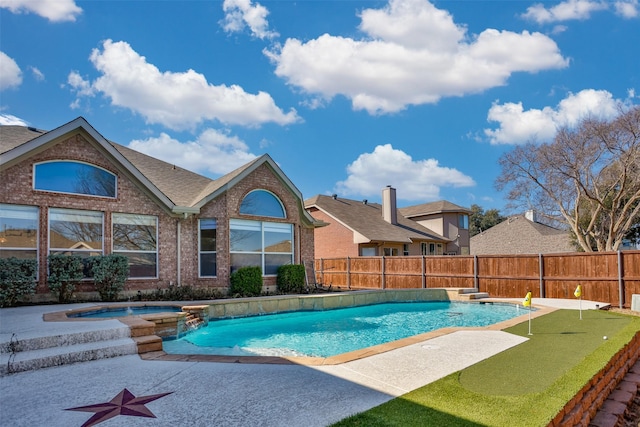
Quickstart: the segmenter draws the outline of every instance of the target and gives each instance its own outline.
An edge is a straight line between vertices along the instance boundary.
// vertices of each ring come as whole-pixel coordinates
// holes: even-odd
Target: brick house
[[[331,196],[317,195],[305,201],[305,207],[315,219],[329,225],[315,230],[315,258],[357,257],[362,256],[447,255],[469,254],[468,216],[469,210],[445,201],[429,203],[398,209],[396,203],[396,189],[388,186],[382,190],[382,204],[371,203],[366,200],[360,201]]]
[[[321,225],[304,209],[302,194],[268,155],[263,155],[224,176],[214,180],[143,154],[105,139],[82,117],[49,132],[21,126],[0,126],[0,257],[35,258],[38,262],[37,298],[45,300],[50,296],[47,284],[47,254],[75,254],[85,257],[100,254],[120,253],[129,259],[130,276],[125,287],[125,294],[176,285],[228,289],[230,273],[241,266],[258,265],[263,269],[263,289],[274,290],[277,267],[284,264],[311,262],[314,258],[314,227]],[[88,279],[81,284],[78,295],[94,290]]]

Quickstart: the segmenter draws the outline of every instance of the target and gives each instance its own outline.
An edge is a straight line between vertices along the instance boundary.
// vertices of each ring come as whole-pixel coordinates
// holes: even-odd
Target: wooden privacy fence
[[[316,281],[324,285],[356,290],[361,289],[457,288],[476,288],[480,292],[487,292],[492,297],[523,298],[529,290],[535,297],[558,298],[574,298],[573,292],[578,285],[582,286],[584,299],[629,308],[633,294],[640,294],[640,251],[519,255],[433,256],[357,257],[315,259]]]

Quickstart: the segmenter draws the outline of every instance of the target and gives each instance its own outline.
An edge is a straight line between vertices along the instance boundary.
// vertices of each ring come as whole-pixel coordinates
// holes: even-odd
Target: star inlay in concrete
[[[173,392],[159,394],[139,397],[134,396],[130,391],[125,388],[109,402],[102,403],[66,409],[66,410],[88,412],[94,412],[94,415],[81,426],[84,427],[90,427],[114,417],[120,415],[154,418],[157,417],[144,405],[148,403],[173,393]]]

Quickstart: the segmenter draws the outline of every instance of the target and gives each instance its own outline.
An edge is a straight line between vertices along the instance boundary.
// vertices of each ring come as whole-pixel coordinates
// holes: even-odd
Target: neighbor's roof
[[[459,206],[445,200],[441,200],[417,205],[400,208],[399,211],[403,215],[408,218],[445,213],[472,213],[469,209]]]
[[[568,232],[536,222],[531,221],[523,215],[510,217],[506,220],[470,238],[470,254],[475,255],[492,255],[552,253],[575,252],[575,248],[571,244]]]
[[[412,220],[406,218],[398,212],[396,225],[392,224],[384,220],[382,214],[382,205],[375,203],[370,203],[342,198],[322,195],[317,195],[305,201],[305,209],[316,207],[346,227],[360,234],[371,241],[377,241],[410,243],[417,240],[448,242],[446,238]]]
[[[40,150],[75,132],[82,132],[97,144],[109,158],[132,178],[136,180],[172,212],[177,213],[197,213],[203,205],[231,187],[261,165],[265,164],[273,170],[275,174],[302,203],[302,195],[267,153],[227,174],[214,180],[107,140],[100,134],[82,117],[78,118],[49,132],[23,126],[0,126],[0,166],[19,161],[37,150]],[[301,216],[309,224],[317,224],[300,204]]]

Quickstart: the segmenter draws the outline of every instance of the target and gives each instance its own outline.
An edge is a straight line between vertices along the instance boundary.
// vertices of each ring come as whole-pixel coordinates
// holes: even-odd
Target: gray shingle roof
[[[13,125],[6,125],[4,126],[0,126],[0,154],[7,152],[28,141],[41,135],[46,132],[29,127]]]
[[[412,220],[398,214],[396,226],[384,220],[382,214],[382,205],[375,203],[366,203],[359,201],[322,195],[317,195],[305,201],[305,208],[316,207],[325,212],[347,227],[373,241],[397,242],[408,243],[418,240],[438,241],[445,242],[449,240]]]
[[[469,209],[459,206],[445,200],[443,200],[400,208],[399,212],[407,218],[411,218],[419,216],[429,215],[443,213],[453,213],[457,212],[464,213],[472,213]]]
[[[163,193],[175,204],[181,206],[191,206],[196,198],[213,180],[174,165],[146,155],[111,141],[108,142],[144,175]]]
[[[568,232],[539,223],[530,221],[523,215],[513,216],[483,232],[470,238],[470,254],[475,255],[524,254],[575,252],[575,248],[571,245]]]

